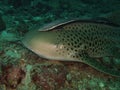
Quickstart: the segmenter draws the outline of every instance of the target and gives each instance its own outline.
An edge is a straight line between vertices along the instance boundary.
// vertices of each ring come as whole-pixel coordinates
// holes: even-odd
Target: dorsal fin
[[[116,27],[120,27],[120,25],[116,24],[105,18],[101,18],[103,17],[100,18],[88,19],[81,20],[83,19],[76,19],[64,20],[56,21],[47,25],[37,31],[50,31],[54,29],[58,29],[63,27],[64,26],[68,24],[75,23],[90,23],[103,24],[112,26]]]
[[[48,31],[55,28],[60,26],[63,25],[67,24],[67,23],[75,21],[75,19],[72,20],[72,19],[67,20],[69,19],[66,19],[62,20],[57,20],[53,22],[43,26],[43,27],[38,30],[39,31]]]

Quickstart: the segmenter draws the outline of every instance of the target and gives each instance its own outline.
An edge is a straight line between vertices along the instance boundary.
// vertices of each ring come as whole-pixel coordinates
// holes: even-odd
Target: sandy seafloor
[[[120,78],[105,74],[98,71],[89,66],[82,63],[72,62],[62,62],[53,60],[53,61],[46,60],[37,56],[37,55],[33,53],[29,50],[24,47],[20,41],[29,30],[34,30],[40,27],[45,24],[59,19],[70,18],[72,17],[77,18],[93,18],[97,17],[106,16],[109,14],[120,10],[120,0],[18,0],[20,1],[14,0],[1,0],[0,3],[0,15],[2,19],[0,19],[0,90],[120,90]],[[120,13],[119,12],[116,16],[116,17],[120,15]]]

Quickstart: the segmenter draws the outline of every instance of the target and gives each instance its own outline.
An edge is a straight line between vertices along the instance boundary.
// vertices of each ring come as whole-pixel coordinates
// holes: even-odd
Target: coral
[[[17,39],[16,35],[12,33],[6,32],[8,31],[3,31],[1,34],[1,38],[0,36],[1,40],[10,41],[16,41]]]
[[[26,50],[22,50],[21,48],[23,47],[21,47],[17,44],[10,42],[5,43],[5,41],[1,41],[2,43],[0,45],[0,52],[1,58],[0,56],[0,61],[2,65],[14,65],[12,66],[18,65],[19,62],[22,57],[22,52]]]
[[[21,68],[17,67],[10,66],[7,66],[2,68],[3,69],[3,73],[1,77],[1,82],[7,86],[7,87],[11,88],[15,88],[19,85],[17,84],[20,84],[22,79],[24,78],[25,74],[25,73]]]
[[[55,90],[59,88],[62,88],[64,84],[65,83],[67,70],[61,65],[45,65],[41,64],[43,65],[38,64],[34,66],[31,72],[31,76],[32,80],[35,84],[37,87],[38,88],[41,90]]]
[[[17,90],[36,90],[36,88],[35,84],[31,82],[31,78],[30,74],[32,74],[30,72],[32,68],[32,65],[28,65],[30,64],[26,65],[26,66],[25,70],[26,68],[26,73],[25,77],[22,81],[21,83],[17,88]]]

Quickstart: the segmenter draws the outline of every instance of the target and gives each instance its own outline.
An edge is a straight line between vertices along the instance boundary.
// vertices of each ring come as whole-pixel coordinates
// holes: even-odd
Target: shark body
[[[120,26],[116,24],[109,22],[101,20],[68,20],[70,21],[66,21],[54,23],[47,25],[47,27],[44,27],[39,30],[28,32],[30,33],[27,33],[23,41],[23,44],[28,48],[41,57],[48,58],[46,59],[52,60],[52,59],[56,60],[69,61],[73,61],[82,62],[89,65],[98,70],[105,73],[110,74],[114,76],[120,76],[120,71],[112,69],[111,69],[107,66],[104,65],[98,61],[97,60],[97,59],[107,57],[114,57],[120,59],[120,51],[119,53],[120,45]]]

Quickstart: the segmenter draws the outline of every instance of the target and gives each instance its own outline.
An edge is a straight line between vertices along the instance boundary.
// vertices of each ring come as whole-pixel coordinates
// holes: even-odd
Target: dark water
[[[103,13],[107,13],[118,10],[120,9],[120,1],[118,0],[109,0],[111,1],[107,0],[68,0],[70,1],[66,0],[17,0],[19,1],[13,0],[2,0],[1,2],[2,6],[3,4],[6,5],[10,6],[12,8],[10,8],[5,12],[8,14],[15,14],[19,13],[24,14],[28,14],[28,13],[33,16],[37,16],[41,15],[40,16],[48,14],[49,15],[50,13],[51,17],[52,17],[52,16],[56,18],[71,17],[78,17],[83,16],[87,14],[87,16],[92,16],[90,15],[98,16]]]

